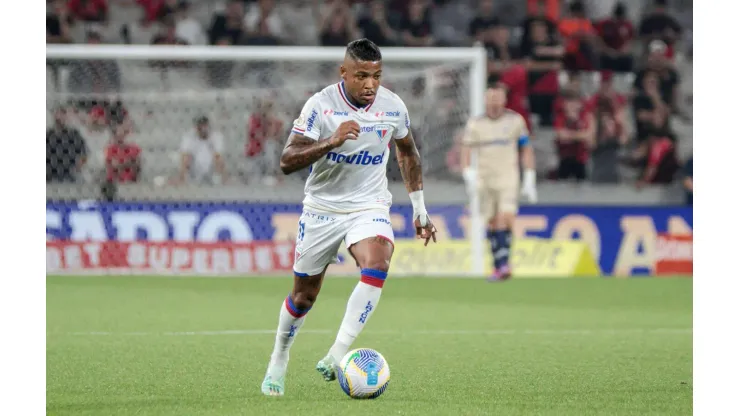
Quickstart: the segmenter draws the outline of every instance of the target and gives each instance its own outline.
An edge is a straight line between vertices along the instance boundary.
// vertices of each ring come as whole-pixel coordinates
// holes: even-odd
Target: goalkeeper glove
[[[531,203],[537,203],[536,177],[536,172],[532,169],[528,169],[524,171],[523,177],[523,181],[521,191],[522,196],[524,196],[527,201]]]

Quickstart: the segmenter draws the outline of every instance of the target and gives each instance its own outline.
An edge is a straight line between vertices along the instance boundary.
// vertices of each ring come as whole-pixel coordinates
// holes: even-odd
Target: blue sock
[[[490,236],[491,248],[494,259],[494,267],[498,269],[505,265],[508,265],[510,248],[510,244],[511,238],[510,239],[511,232],[506,230],[497,230],[490,232],[489,230]]]

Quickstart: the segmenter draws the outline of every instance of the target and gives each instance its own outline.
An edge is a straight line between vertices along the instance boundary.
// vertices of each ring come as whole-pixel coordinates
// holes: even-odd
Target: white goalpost
[[[303,47],[75,45],[47,45],[47,121],[51,125],[60,106],[67,109],[68,122],[79,129],[86,142],[86,161],[74,180],[49,181],[49,169],[47,165],[47,200],[52,201],[86,201],[100,199],[101,187],[110,181],[110,171],[104,153],[111,134],[92,120],[103,102],[108,109],[120,103],[122,109],[114,116],[132,119],[132,139],[142,150],[143,165],[137,181],[115,185],[115,201],[189,201],[248,201],[262,207],[268,204],[299,204],[303,189],[290,178],[281,178],[276,163],[282,144],[270,139],[253,139],[251,114],[269,114],[270,123],[259,128],[269,131],[273,122],[282,137],[307,98],[313,93],[337,80],[337,65],[343,58],[345,49],[338,47]],[[467,196],[456,174],[450,171],[455,147],[468,117],[483,114],[487,72],[487,58],[484,48],[390,48],[382,48],[384,67],[383,84],[395,92],[406,102],[422,156],[428,205],[467,205],[469,220],[467,235],[470,248],[470,264],[459,275],[480,276],[486,275],[484,225],[480,214],[477,195]],[[223,157],[228,177],[205,184],[169,184],[178,175],[180,140],[196,119],[205,115],[213,127],[224,135]],[[190,229],[166,224],[162,226],[145,224],[146,220],[132,220],[135,226],[127,235],[131,239],[142,233],[158,242],[204,234],[199,228],[205,220],[194,221]],[[72,234],[94,240],[116,231],[111,225],[99,232],[70,230],[72,220],[50,218],[47,202],[47,242],[52,226],[60,236]],[[251,224],[250,236],[269,233],[279,239],[284,228],[279,219],[261,219],[258,214]],[[392,160],[389,164],[389,181],[394,197],[394,205],[407,203],[399,174]],[[252,139],[260,142],[258,155],[253,155],[249,147]],[[434,270],[422,270],[421,275],[435,275]],[[211,240],[217,241],[218,229]]]

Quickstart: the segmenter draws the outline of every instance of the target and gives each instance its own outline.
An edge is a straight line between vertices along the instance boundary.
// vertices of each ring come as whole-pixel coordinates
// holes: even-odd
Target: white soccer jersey
[[[329,86],[313,96],[306,102],[300,115],[294,122],[292,131],[314,140],[323,140],[332,136],[342,122],[354,119],[360,126],[361,130],[358,140],[348,140],[340,147],[333,150],[312,165],[305,187],[304,205],[319,210],[342,213],[381,208],[388,210],[393,200],[388,189],[386,170],[392,139],[402,139],[409,133],[410,121],[407,108],[401,98],[386,88],[379,87],[374,102],[363,108],[359,108],[349,102],[342,82]]]

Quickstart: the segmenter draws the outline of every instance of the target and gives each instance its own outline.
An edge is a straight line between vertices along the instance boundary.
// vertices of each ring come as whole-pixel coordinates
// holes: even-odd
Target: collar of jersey
[[[346,95],[345,87],[343,81],[342,81],[337,84],[340,96],[343,100],[352,110],[357,111],[360,109],[365,109],[363,110],[368,111],[375,101],[371,102],[371,103],[364,107],[358,107],[352,104],[347,94]],[[377,99],[377,93],[375,98]]]

